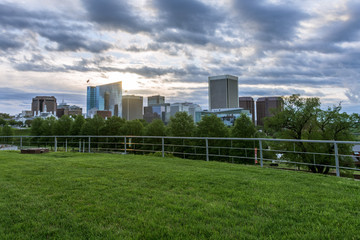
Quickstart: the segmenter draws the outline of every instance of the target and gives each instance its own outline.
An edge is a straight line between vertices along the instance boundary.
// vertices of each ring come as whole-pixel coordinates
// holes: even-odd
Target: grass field
[[[348,179],[312,174],[214,162],[195,161],[172,158],[111,154],[53,153],[38,155],[24,155],[17,152],[0,152],[0,239],[359,239],[360,225],[360,182]]]

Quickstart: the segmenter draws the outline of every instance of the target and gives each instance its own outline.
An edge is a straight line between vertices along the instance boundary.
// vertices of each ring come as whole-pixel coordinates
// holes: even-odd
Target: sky
[[[186,101],[200,104],[205,110],[208,106],[208,76],[231,74],[239,77],[239,96],[251,96],[255,99],[259,97],[298,94],[304,97],[320,97],[323,106],[342,105],[344,111],[360,113],[360,1],[356,0],[170,0],[45,0],[0,0],[0,112],[15,114],[25,110],[30,110],[32,97],[44,95],[55,96],[58,100],[83,107],[85,112],[87,86],[123,81],[123,93],[146,96],[161,94],[169,103]]]

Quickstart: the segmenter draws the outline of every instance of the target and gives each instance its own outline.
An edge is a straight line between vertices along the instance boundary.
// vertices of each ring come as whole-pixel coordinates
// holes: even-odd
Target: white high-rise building
[[[238,88],[238,77],[230,75],[221,75],[219,76],[211,76],[208,78],[209,104],[209,110],[218,109],[237,108],[239,107]]]

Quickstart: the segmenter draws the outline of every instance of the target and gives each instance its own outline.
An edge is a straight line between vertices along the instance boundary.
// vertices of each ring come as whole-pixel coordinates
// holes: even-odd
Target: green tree
[[[42,135],[45,136],[52,136],[53,134],[53,129],[56,122],[56,118],[54,117],[48,117],[50,118],[46,118],[42,123],[40,127]]]
[[[257,146],[257,142],[250,140],[236,140],[238,141],[233,141],[232,148],[230,152],[231,156],[236,156],[239,158],[234,159],[234,162],[252,164],[255,162],[255,149]],[[245,114],[241,114],[241,116],[235,120],[234,126],[231,130],[231,136],[235,138],[253,138],[257,137],[257,131],[255,126],[251,119]]]
[[[171,136],[182,137],[190,137],[194,135],[196,128],[192,116],[185,112],[178,112],[173,116],[171,117],[167,129],[167,134]],[[168,142],[177,147],[170,149],[177,153],[183,153],[181,154],[174,154],[180,157],[193,156],[190,154],[195,154],[194,149],[184,146],[194,146],[196,142],[190,139],[172,139]]]
[[[86,121],[83,125],[81,131],[81,135],[95,135],[93,136],[101,135],[101,129],[104,127],[105,121],[103,118],[98,115],[95,115],[94,117],[90,119],[86,119]]]
[[[0,117],[0,126],[3,126],[7,123],[6,120]]]
[[[293,95],[287,98],[284,98],[284,107],[282,111],[275,112],[274,117],[265,118],[264,123],[264,128],[266,132],[274,137],[278,137],[286,139],[304,139],[303,135],[306,131],[311,130],[314,126],[314,120],[316,120],[317,114],[321,111],[320,106],[321,104],[319,98],[301,98],[300,95]]]
[[[81,134],[81,130],[83,126],[85,123],[85,118],[81,115],[77,115],[75,118],[75,119],[71,126],[70,131],[70,135],[74,136],[79,135]]]
[[[144,119],[138,119],[143,125],[145,128],[148,124],[148,122]]]
[[[148,136],[166,136],[166,129],[165,125],[162,120],[158,119],[156,119],[154,120],[146,126],[145,131],[145,135]]]
[[[126,135],[136,136],[140,136],[143,135],[144,126],[143,125],[140,120],[135,119],[135,120],[126,121],[126,122],[122,128],[122,132]]]
[[[310,140],[352,140],[351,129],[359,125],[359,114],[348,115],[347,113],[341,113],[341,105],[335,106],[326,110],[320,109],[320,100],[317,98],[302,98],[298,95],[294,95],[284,99],[284,110],[276,113],[273,117],[265,119],[265,131],[273,136],[287,139]],[[310,165],[308,166],[311,171],[317,173],[328,173],[330,168],[322,165],[334,165],[334,157],[330,155],[335,153],[333,144],[317,143],[296,142],[294,143],[282,143],[281,148],[288,151],[282,156],[287,160],[309,163],[315,163],[320,165]],[[339,153],[342,155],[349,155],[351,152],[351,145],[339,144]],[[353,162],[347,157],[340,156],[340,164],[343,166],[350,166]],[[310,152],[324,153],[324,155],[305,154]],[[292,154],[290,151],[294,151]]]
[[[42,118],[36,117],[38,118],[36,118],[32,121],[31,130],[31,136],[39,136],[43,135],[42,131],[41,126],[44,121]]]
[[[5,113],[0,113],[0,118],[8,119],[11,118],[9,114]]]
[[[223,122],[223,121],[214,114],[209,115],[204,115],[201,119],[197,124],[197,126],[194,135],[197,137],[228,137],[229,133],[229,129]],[[229,149],[224,147],[231,147],[228,146],[230,142],[226,140],[215,140],[212,139],[208,140],[209,152],[210,155],[229,155]],[[205,159],[206,148],[204,148],[205,144],[205,140],[193,140],[195,146],[202,146],[202,148],[196,148],[196,154],[201,154],[204,156],[196,156],[196,158],[201,158]],[[228,161],[230,158],[221,158],[216,156],[216,161]]]
[[[105,125],[104,126],[101,130],[102,135],[111,135],[115,136],[119,135],[123,135],[123,127],[126,121],[122,118],[116,116],[112,116],[105,121]]]
[[[11,136],[15,135],[14,134],[13,129],[7,124],[4,126],[3,127],[1,133],[2,136],[7,136],[7,138],[4,138],[4,142],[6,143],[10,143],[12,140],[13,139],[8,137]]]
[[[232,137],[241,138],[252,138],[256,137],[256,135],[257,131],[255,126],[251,119],[246,115],[245,114],[241,114],[241,116],[235,120],[235,122],[234,126],[231,131],[231,135]]]
[[[195,132],[195,125],[192,116],[191,116],[185,112],[178,112],[174,115],[176,116],[171,117],[168,126],[168,133],[170,136],[187,137],[192,137]]]
[[[158,119],[154,119],[151,123],[147,124],[147,125],[144,130],[144,135],[147,136],[166,136],[166,127],[162,120]],[[162,149],[162,139],[158,138],[150,138],[148,139],[144,139],[144,140],[146,144],[142,147],[143,150],[150,151],[148,150],[155,151],[161,151]]]
[[[12,119],[8,121],[8,124],[11,126],[18,126],[19,125],[18,121],[17,121],[13,119]]]
[[[27,119],[25,122],[25,126],[31,127],[32,123],[33,120]]]
[[[73,122],[72,118],[66,115],[64,115],[54,123],[53,130],[53,134],[56,135],[62,136],[65,135],[69,135],[70,133],[71,126]]]
[[[196,137],[227,137],[229,133],[227,126],[224,124],[222,120],[212,113],[211,115],[209,115],[203,116],[201,120],[197,123],[197,127],[195,133]]]

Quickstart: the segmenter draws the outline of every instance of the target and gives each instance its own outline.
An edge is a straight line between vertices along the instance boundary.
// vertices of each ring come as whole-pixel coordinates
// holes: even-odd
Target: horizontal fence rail
[[[170,156],[209,161],[220,161],[232,163],[257,164],[261,166],[277,166],[284,168],[300,170],[306,167],[310,169],[325,169],[339,176],[349,171],[360,171],[359,164],[359,157],[353,155],[352,148],[355,145],[360,145],[359,141],[310,140],[279,139],[257,138],[225,138],[203,137],[180,137],[158,136],[0,136],[0,149],[11,150],[17,149],[40,148],[47,148],[51,151],[58,152],[76,152],[91,153],[102,152],[126,154],[153,154],[164,157]]]

